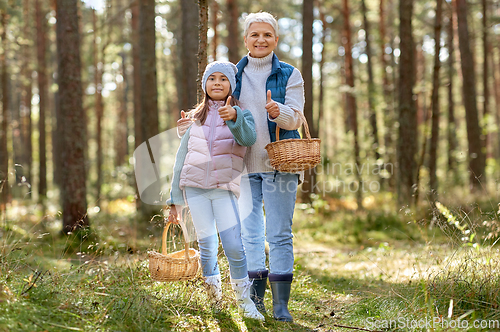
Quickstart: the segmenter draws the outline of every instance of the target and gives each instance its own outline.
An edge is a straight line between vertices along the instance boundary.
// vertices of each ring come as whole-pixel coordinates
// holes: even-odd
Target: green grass
[[[229,281],[227,262],[222,254],[219,260],[223,276],[223,303],[219,309],[212,308],[205,294],[201,277],[189,282],[160,283],[150,280],[146,250],[159,249],[161,230],[159,217],[149,221],[138,221],[132,209],[124,202],[116,202],[92,217],[92,232],[63,236],[59,234],[60,224],[57,214],[49,211],[43,219],[37,210],[23,214],[23,207],[14,207],[0,231],[0,331],[279,331],[350,331],[345,326],[388,331],[404,331],[427,330],[413,327],[384,326],[384,322],[408,322],[443,319],[443,323],[456,321],[459,317],[470,324],[477,319],[500,321],[500,255],[497,248],[486,245],[484,231],[473,241],[482,244],[474,248],[461,241],[458,231],[440,215],[418,217],[414,212],[393,211],[385,205],[375,201],[372,208],[362,212],[349,211],[349,204],[334,208],[336,203],[316,199],[312,206],[298,205],[294,219],[295,263],[294,279],[289,307],[294,319],[293,323],[276,322],[270,315],[272,306],[270,289],[265,293],[268,315],[264,323],[239,317]],[[462,208],[448,207],[460,221]],[[481,217],[470,219],[470,226],[482,224]],[[434,331],[458,330],[438,327]]]

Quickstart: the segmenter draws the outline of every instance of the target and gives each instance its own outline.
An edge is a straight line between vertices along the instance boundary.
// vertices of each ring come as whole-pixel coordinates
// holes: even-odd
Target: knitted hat
[[[206,82],[208,79],[208,77],[214,73],[219,72],[225,75],[228,79],[231,87],[231,91],[234,91],[236,84],[236,77],[237,69],[235,65],[230,62],[220,61],[214,61],[206,66],[205,72],[204,72],[202,80],[202,89],[206,94]]]

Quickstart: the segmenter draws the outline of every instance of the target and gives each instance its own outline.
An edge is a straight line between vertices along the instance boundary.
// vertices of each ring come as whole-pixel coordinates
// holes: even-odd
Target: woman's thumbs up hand
[[[225,121],[231,120],[235,121],[237,117],[237,113],[235,109],[230,105],[232,97],[230,96],[229,96],[226,101],[225,105],[219,108],[218,112],[220,117]]]
[[[271,99],[271,91],[269,90],[267,90],[267,94],[266,107],[265,105],[266,110],[269,114],[272,119],[274,119],[278,117],[280,113],[280,111],[279,107],[277,103]]]

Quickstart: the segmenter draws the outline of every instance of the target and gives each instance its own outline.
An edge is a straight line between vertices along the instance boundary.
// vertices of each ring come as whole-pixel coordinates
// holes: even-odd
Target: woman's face
[[[219,72],[216,72],[208,77],[206,84],[206,91],[209,96],[214,100],[218,101],[225,100],[228,95],[231,88],[230,82],[227,77],[223,74]]]
[[[276,48],[279,38],[277,37],[273,28],[270,24],[261,22],[255,22],[250,25],[246,36],[244,37],[245,45],[249,51],[251,56],[255,58],[260,58],[264,57],[268,55]]]

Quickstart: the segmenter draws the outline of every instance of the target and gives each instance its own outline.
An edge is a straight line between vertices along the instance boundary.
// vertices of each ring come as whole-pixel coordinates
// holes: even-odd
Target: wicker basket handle
[[[305,131],[306,138],[310,140],[311,138],[311,137],[307,121],[304,115],[300,112],[296,110],[293,110],[298,113],[300,118],[301,118],[303,127],[304,127]],[[278,125],[276,128],[276,141],[279,141],[279,132],[280,128]]]
[[[163,255],[167,255],[167,247],[166,242],[169,228],[172,223],[168,221],[164,228],[162,238],[162,253]],[[187,261],[189,258],[189,245],[187,237],[187,230],[185,225],[181,220],[179,223],[182,229],[184,237],[185,247],[185,257]]]

